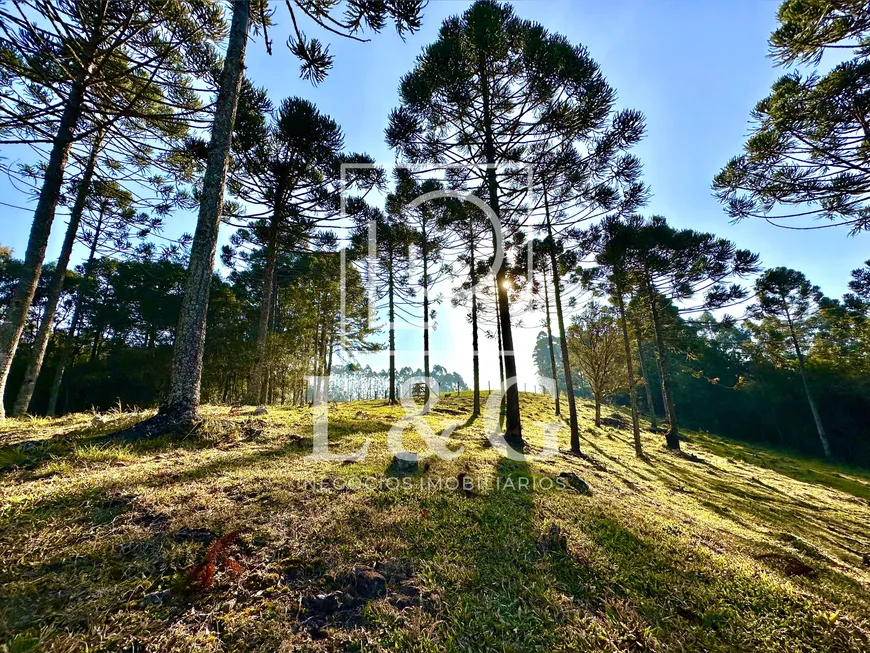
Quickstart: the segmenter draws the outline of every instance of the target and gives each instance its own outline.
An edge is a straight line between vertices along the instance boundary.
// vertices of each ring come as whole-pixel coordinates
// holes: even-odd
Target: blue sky
[[[586,47],[618,94],[618,107],[640,109],[647,117],[647,138],[635,150],[644,165],[645,180],[654,194],[644,214],[662,214],[674,225],[715,232],[759,253],[765,266],[783,265],[800,269],[827,294],[838,297],[845,291],[850,272],[869,257],[866,237],[848,238],[846,230],[788,231],[758,221],[732,225],[710,192],[711,177],[740,149],[749,128],[748,115],[755,103],[767,94],[771,83],[782,73],[767,56],[767,38],[774,27],[778,0],[733,0],[727,3],[702,0],[612,0],[604,3],[587,0],[523,0],[513,3],[518,16],[534,20]],[[273,57],[267,55],[260,38],[249,44],[247,73],[259,86],[266,86],[274,102],[295,94],[310,99],[344,128],[347,149],[367,152],[380,163],[395,158],[382,139],[389,112],[396,104],[398,83],[423,47],[434,39],[442,19],[461,12],[470,2],[458,0],[429,0],[422,30],[403,41],[389,28],[366,44],[331,39],[335,65],[326,81],[316,88],[298,78],[298,63],[282,45],[290,31],[284,3],[277,3],[276,22],[269,35],[275,42]],[[460,373],[471,382],[470,330],[461,314],[448,308],[449,300],[439,308],[439,329],[433,334],[432,361]],[[18,255],[24,254],[31,215],[0,206],[0,244],[12,246]],[[531,355],[539,320],[528,316],[516,335],[520,382],[535,383]],[[422,366],[422,334],[408,331],[399,338],[399,365]],[[482,380],[497,383],[498,369],[494,342],[484,343]],[[193,230],[193,216],[179,214],[167,227],[167,236]],[[0,201],[23,205],[27,200],[4,180],[0,182]],[[54,227],[48,258],[56,258],[64,226],[59,218]],[[366,361],[380,368],[386,363],[381,353]],[[307,35],[325,37],[308,27]]]

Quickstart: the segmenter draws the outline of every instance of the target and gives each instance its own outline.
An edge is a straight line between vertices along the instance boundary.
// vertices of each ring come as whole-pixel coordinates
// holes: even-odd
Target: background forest
[[[385,397],[392,403],[412,371],[395,344],[398,325],[419,330],[423,376],[434,376],[446,392],[472,388],[479,413],[481,382],[478,352],[484,340],[496,343],[508,434],[522,435],[516,388],[504,382],[517,375],[512,326],[541,323],[533,358],[539,378],[517,378],[518,389],[544,391],[548,377],[559,381],[547,391],[567,398],[573,449],[579,451],[575,396],[615,405],[649,417],[673,448],[679,448],[680,425],[769,445],[868,463],[870,267],[855,270],[843,298],[829,298],[798,270],[764,267],[761,257],[722,237],[669,225],[664,216],[641,217],[650,194],[633,148],[646,136],[643,113],[617,107],[616,94],[588,51],[516,15],[510,6],[484,0],[448,21],[403,79],[384,134],[400,166],[389,171],[364,153],[347,151],[342,127],[303,97],[275,100],[242,73],[245,34],[256,33],[271,53],[270,31],[286,17],[266,3],[238,3],[225,15],[218,3],[170,2],[173,12],[143,31],[156,9],[148,3],[27,1],[4,8],[2,143],[28,144],[45,157],[34,165],[8,161],[4,170],[38,200],[27,253],[0,248],[0,313],[3,317],[5,412],[53,415],[114,406],[175,406],[183,416],[203,403],[306,405],[314,396],[308,377],[334,375],[333,400]],[[713,190],[733,220],[763,218],[784,225],[808,216],[860,233],[864,228],[863,52],[856,44],[853,58],[826,68],[821,57],[828,48],[848,48],[864,37],[864,9],[843,1],[826,10],[813,3],[784,3],[770,44],[778,64],[790,68],[752,112],[753,131],[743,150],[713,181]],[[430,330],[437,327],[440,304],[467,314],[468,330],[454,337],[474,361],[473,378],[465,379],[430,357]],[[402,35],[418,30],[423,4],[412,2],[373,6],[350,3],[336,30],[354,39],[364,23],[378,32],[390,21]],[[289,43],[305,80],[322,83],[333,62],[322,43],[297,31]],[[68,214],[66,237],[57,263],[45,263],[47,238],[56,213]],[[167,223],[199,206],[196,234],[170,240],[162,235]],[[497,234],[480,208],[461,198],[476,195],[502,222]],[[320,26],[330,13],[302,4],[295,8]],[[374,371],[364,356],[389,351],[389,367]],[[218,223],[232,234],[216,268]],[[443,196],[420,205],[413,200],[433,191]]]
[[[865,233],[870,227],[870,5],[864,0],[818,0],[670,2],[331,0],[0,0],[0,552],[0,652],[547,651],[870,651],[870,272]]]

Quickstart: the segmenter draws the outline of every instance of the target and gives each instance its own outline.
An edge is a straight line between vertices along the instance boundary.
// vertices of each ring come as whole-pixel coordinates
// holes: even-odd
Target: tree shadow
[[[782,451],[766,448],[760,445],[746,445],[742,443],[704,434],[695,434],[695,441],[697,445],[715,454],[727,459],[740,461],[758,467],[764,468],[802,482],[813,484],[821,484],[866,500],[870,506],[870,469],[845,466],[841,464],[808,457],[792,451]]]
[[[6,525],[10,522],[24,524],[37,517],[45,518],[58,511],[69,509],[87,500],[99,501],[109,493],[125,491],[132,487],[159,488],[195,481],[263,464],[283,457],[300,457],[304,454],[313,452],[313,436],[304,437],[294,436],[271,447],[260,448],[252,452],[236,455],[232,453],[214,460],[196,465],[186,465],[179,471],[157,470],[145,476],[132,474],[88,484],[72,492],[63,492],[53,496],[28,502],[27,507],[0,516],[0,525]],[[337,419],[329,423],[330,447],[338,444],[354,435],[377,433],[389,430],[389,426],[381,422],[360,422],[356,420]],[[178,448],[178,443],[160,440],[144,441],[130,447],[134,454],[155,453]],[[216,449],[217,443],[194,442],[182,448],[189,450]],[[40,459],[36,462],[63,460],[54,452],[50,457]],[[79,440],[74,445],[87,444],[87,440]],[[74,453],[71,447],[64,455]],[[135,472],[136,467],[127,468]]]
[[[676,492],[690,495],[702,507],[765,539],[785,538],[798,543],[796,552],[819,560],[826,559],[825,566],[834,571],[842,563],[853,566],[860,564],[864,555],[870,547],[866,527],[869,511],[849,494],[802,497],[798,486],[791,492],[765,482],[748,472],[744,475],[732,472],[725,477],[714,472],[719,468],[697,468],[691,465],[663,465],[655,468],[654,472],[665,486]]]

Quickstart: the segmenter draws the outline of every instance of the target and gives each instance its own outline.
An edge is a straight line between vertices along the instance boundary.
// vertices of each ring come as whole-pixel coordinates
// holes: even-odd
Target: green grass
[[[309,408],[274,409],[264,418],[230,414],[227,408],[206,407],[204,422],[194,433],[132,445],[98,447],[89,439],[128,425],[145,414],[79,415],[56,420],[9,420],[0,426],[0,639],[10,651],[445,651],[709,650],[858,651],[870,649],[870,569],[862,561],[870,549],[870,478],[860,471],[751,448],[704,434],[689,434],[685,457],[666,452],[662,435],[643,433],[648,461],[634,458],[630,430],[592,427],[592,406],[580,402],[583,458],[562,453],[551,461],[522,463],[502,459],[484,438],[481,420],[470,421],[470,394],[444,396],[427,420],[435,428],[458,424],[450,444],[466,448],[454,462],[434,458],[412,477],[390,477],[387,431],[404,413],[377,400],[329,407],[332,449],[352,453],[370,438],[369,457],[358,463],[309,461],[313,417]],[[189,567],[203,560],[209,541],[234,529],[243,533],[230,552],[243,568],[237,575],[220,567],[210,590],[178,591]],[[553,420],[551,404],[544,397],[523,394],[525,436],[536,446],[543,437],[539,423]],[[369,600],[356,597],[348,581],[356,567],[375,569],[387,579],[387,595]],[[550,487],[561,471],[575,473],[590,485],[591,495]],[[317,595],[344,592],[336,610],[317,608]],[[451,489],[461,472],[478,484],[473,494]],[[404,432],[407,448],[424,451],[421,440],[411,427]],[[331,481],[318,490],[305,487],[310,479]],[[562,451],[567,451],[567,427],[560,431]],[[353,482],[383,478],[383,486]]]

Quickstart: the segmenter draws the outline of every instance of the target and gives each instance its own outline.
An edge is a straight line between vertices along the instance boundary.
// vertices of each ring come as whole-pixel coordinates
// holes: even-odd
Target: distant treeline
[[[751,443],[791,450],[814,456],[822,454],[817,429],[802,380],[794,347],[786,331],[769,321],[716,320],[709,312],[696,318],[684,319],[671,309],[665,329],[672,393],[684,426]],[[866,302],[851,292],[841,302],[819,296],[812,312],[794,325],[805,356],[806,378],[832,448],[838,457],[860,465],[870,465],[870,344],[870,322]],[[660,425],[667,420],[654,344],[644,336],[639,358],[635,353],[635,368],[646,371],[637,392],[641,412],[650,415],[650,404]],[[552,377],[545,332],[540,332],[535,358],[540,376]],[[609,398],[614,405],[629,406],[629,397],[623,381]],[[569,349],[576,350],[585,332],[573,327],[568,331]],[[852,288],[859,291],[870,267],[855,272]],[[581,393],[592,397],[587,385]]]
[[[47,373],[39,377],[31,406],[32,413],[46,413],[52,401],[52,390],[61,366],[66,367],[53,411],[60,413],[118,406],[154,406],[164,397],[171,364],[172,342],[180,308],[185,268],[182,263],[165,258],[140,257],[128,260],[101,258],[68,273],[46,362]],[[333,365],[340,317],[337,299],[338,257],[335,253],[282,257],[270,321],[268,404],[309,403],[313,396],[306,375],[331,375],[329,401],[388,398],[389,373],[349,361]],[[206,402],[235,403],[245,399],[252,370],[259,306],[255,285],[260,270],[255,263],[248,271],[213,280],[202,390]],[[45,286],[52,277],[52,266],[48,266],[32,309],[21,351],[12,370],[7,398],[10,406],[21,386],[47,295]],[[356,350],[374,351],[378,347],[364,342],[361,316],[365,314],[358,277],[351,267],[346,274],[351,278],[347,345]],[[0,257],[0,315],[8,301],[20,263],[6,253]],[[431,371],[442,392],[468,389],[462,376],[436,364]],[[406,366],[396,371],[397,391],[407,378],[424,376],[424,371]],[[76,334],[68,333],[78,311]]]

